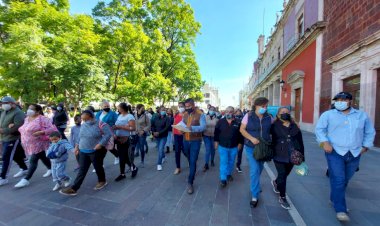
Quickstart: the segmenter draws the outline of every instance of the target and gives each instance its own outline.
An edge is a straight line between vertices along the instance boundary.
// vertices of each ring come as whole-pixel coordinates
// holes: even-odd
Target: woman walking
[[[136,125],[131,106],[124,103],[120,103],[118,107],[120,114],[113,128],[116,132],[117,139],[117,148],[119,157],[120,175],[114,181],[119,181],[126,178],[125,171],[125,163],[129,166],[132,172],[132,179],[137,175],[138,169],[134,163],[134,152],[137,139],[136,136]]]
[[[174,145],[173,136],[172,130],[169,130],[168,133],[166,145],[166,153],[170,153],[170,146],[173,146]],[[168,109],[166,114],[169,119],[170,123],[170,125],[173,125],[174,124],[174,120],[173,111],[172,109]],[[173,150],[174,152],[174,147]]]
[[[57,107],[53,117],[53,123],[61,134],[62,139],[67,139],[67,138],[64,133],[67,127],[67,123],[69,120],[67,113],[62,103],[59,103]]]
[[[254,208],[257,206],[259,198],[260,189],[260,176],[263,169],[263,161],[259,161],[254,158],[253,153],[254,155],[255,145],[260,144],[260,140],[271,141],[270,132],[272,120],[270,116],[267,112],[267,108],[269,100],[264,97],[258,97],[254,102],[254,106],[252,111],[244,116],[241,124],[240,131],[245,139],[245,151],[247,159],[249,163],[250,173],[250,178],[251,182],[250,187],[252,198],[250,202],[251,207]]]
[[[43,110],[41,106],[36,104],[29,105],[27,112],[27,117],[26,117],[23,125],[19,129],[21,136],[21,142],[24,149],[29,156],[30,154],[30,159],[29,161],[30,165],[27,173],[25,178],[21,179],[15,186],[17,188],[27,187],[30,183],[29,181],[32,177],[37,168],[38,164],[38,160],[41,160],[48,170],[42,177],[49,177],[51,174],[51,162],[46,156],[45,152],[48,148],[50,143],[49,136],[52,132],[57,131],[57,128],[51,123],[50,119],[43,115]]]
[[[136,151],[141,153],[141,162],[140,167],[144,167],[145,150],[146,139],[149,133],[151,126],[150,122],[150,118],[148,116],[145,111],[144,105],[140,104],[139,103],[136,107],[137,112],[136,112],[135,116],[136,120],[136,129],[138,136],[137,148],[135,149],[139,149]]]
[[[210,159],[212,168],[215,164],[214,163],[215,152],[214,137],[214,133],[216,125],[219,119],[216,116],[216,108],[212,106],[210,106],[208,113],[206,116],[206,129],[203,134],[203,139],[205,146],[206,151],[205,154],[205,164],[202,172],[206,172],[209,168]]]
[[[79,152],[79,158],[80,168],[76,178],[72,186],[61,190],[60,193],[66,195],[74,196],[76,195],[84,180],[91,164],[92,163],[95,169],[98,178],[98,182],[94,188],[94,190],[99,190],[105,187],[107,183],[103,166],[103,160],[106,154],[106,146],[112,136],[112,132],[110,127],[105,123],[96,120],[93,112],[89,110],[82,111],[81,117],[83,122],[80,128],[80,134],[79,145],[76,145],[75,149],[75,153],[78,154]]]
[[[298,126],[292,119],[288,109],[285,107],[280,107],[276,119],[271,128],[272,140],[274,147],[274,162],[277,172],[277,179],[272,181],[273,189],[275,193],[279,194],[279,202],[283,208],[290,209],[290,206],[286,198],[286,180],[294,165],[291,158],[292,152],[299,151],[303,156],[303,162],[304,160],[304,146],[301,132]]]

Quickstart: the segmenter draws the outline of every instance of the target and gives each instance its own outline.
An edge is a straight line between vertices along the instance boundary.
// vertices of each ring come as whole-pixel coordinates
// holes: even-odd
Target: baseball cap
[[[340,93],[336,94],[334,98],[333,99],[333,100],[342,99],[347,99],[352,100],[352,95],[350,93],[346,92],[338,92]]]
[[[1,101],[3,103],[16,103],[15,99],[10,96],[6,96],[2,98]]]

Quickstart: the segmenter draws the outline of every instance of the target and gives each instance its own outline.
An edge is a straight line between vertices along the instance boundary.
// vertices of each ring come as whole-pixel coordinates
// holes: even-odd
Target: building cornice
[[[341,52],[332,57],[326,60],[327,65],[328,64],[332,64],[338,61],[355,52],[361,48],[369,45],[372,43],[378,41],[376,40],[380,40],[380,31],[378,31],[373,34],[362,40],[350,46]]]
[[[322,21],[319,21],[306,30],[304,34],[297,42],[287,53],[281,60],[273,69],[265,79],[256,86],[256,89],[253,90],[252,95],[255,95],[261,91],[267,85],[265,85],[268,81],[272,81],[272,77],[275,75],[285,67],[291,62],[301,53],[314,41],[315,41],[319,34],[323,32],[323,31],[326,26],[326,22]]]

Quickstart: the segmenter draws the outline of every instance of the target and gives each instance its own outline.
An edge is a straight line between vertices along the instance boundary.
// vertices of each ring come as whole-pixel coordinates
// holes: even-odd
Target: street
[[[177,176],[172,174],[175,168],[174,153],[167,154],[167,160],[164,164],[162,172],[156,171],[156,164],[157,154],[154,143],[150,143],[149,153],[146,157],[145,168],[140,168],[137,176],[134,180],[127,176],[127,180],[119,182],[114,182],[119,170],[118,165],[113,165],[114,156],[108,152],[105,162],[106,175],[109,184],[104,190],[94,191],[93,187],[96,183],[96,175],[90,171],[76,197],[68,197],[52,191],[54,185],[50,178],[41,178],[46,169],[40,162],[39,167],[31,180],[30,186],[22,189],[13,189],[14,184],[19,180],[12,177],[18,169],[13,165],[10,175],[10,183],[0,188],[0,201],[3,207],[0,212],[0,225],[109,225],[198,225],[242,225],[304,225],[342,225],[336,220],[334,209],[328,204],[329,194],[329,179],[325,176],[326,164],[323,152],[316,143],[313,134],[304,132],[304,137],[306,156],[306,161],[310,169],[310,175],[303,177],[299,176],[292,172],[288,180],[287,193],[294,206],[292,210],[288,211],[280,207],[277,196],[272,190],[268,173],[265,169],[261,177],[262,191],[258,208],[251,209],[249,205],[250,198],[248,168],[245,156],[243,156],[243,173],[239,174],[234,170],[234,181],[224,189],[219,188],[218,154],[216,154],[216,166],[205,173],[202,172],[204,151],[203,146],[198,161],[198,170],[195,182],[195,193],[191,195],[186,194],[186,188],[188,172],[187,164],[182,157],[182,173]],[[347,198],[351,221],[344,225],[376,225],[380,220],[380,194],[378,190],[380,178],[380,166],[377,162],[380,156],[380,152],[370,151],[361,158],[360,170],[354,177],[348,187]],[[75,160],[71,154],[68,164],[67,171],[72,178],[76,175],[73,171],[76,165]],[[269,175],[276,172],[273,164],[271,163],[265,168],[270,169]],[[139,164],[139,157],[134,161]],[[295,217],[298,213],[300,218]]]

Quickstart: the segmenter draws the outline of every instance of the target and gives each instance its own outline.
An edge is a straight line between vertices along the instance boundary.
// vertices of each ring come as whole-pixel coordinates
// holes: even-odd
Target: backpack
[[[114,140],[114,135],[111,129],[112,134],[111,138],[108,141],[105,147],[108,150],[113,150],[115,145]],[[104,135],[103,131],[103,127],[106,125],[109,125],[99,120],[99,127],[102,134],[103,135]]]

